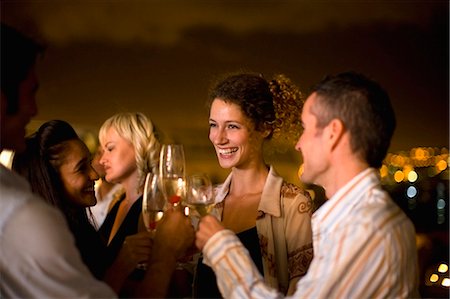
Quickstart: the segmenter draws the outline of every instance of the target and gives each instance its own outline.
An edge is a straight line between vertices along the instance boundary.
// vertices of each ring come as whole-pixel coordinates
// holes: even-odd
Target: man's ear
[[[332,149],[336,148],[339,143],[342,139],[343,134],[344,136],[345,127],[342,121],[338,119],[334,119],[330,121],[330,122],[327,126],[328,135],[327,136],[330,146],[331,150]]]

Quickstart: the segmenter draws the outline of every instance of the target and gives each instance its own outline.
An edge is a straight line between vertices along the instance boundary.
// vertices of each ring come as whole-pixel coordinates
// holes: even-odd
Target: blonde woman
[[[159,155],[160,145],[155,135],[152,122],[142,113],[119,113],[106,120],[99,130],[99,140],[104,152],[100,160],[105,170],[105,178],[108,182],[121,184],[125,192],[119,201],[112,207],[99,231],[108,246],[108,256],[112,261],[116,256],[126,236],[137,233],[139,221],[142,209],[142,197],[145,175],[157,166]]]

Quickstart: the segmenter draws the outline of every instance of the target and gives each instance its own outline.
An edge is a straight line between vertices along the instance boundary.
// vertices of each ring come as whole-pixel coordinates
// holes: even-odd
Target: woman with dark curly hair
[[[303,100],[299,91],[285,75],[278,75],[268,81],[258,74],[245,74],[230,75],[212,88],[209,99],[210,114],[209,119],[209,138],[214,146],[220,167],[232,170],[224,183],[215,187],[215,206],[213,212],[225,227],[235,232],[249,251],[255,263],[268,284],[286,294],[293,294],[298,279],[305,274],[313,255],[311,225],[312,202],[307,192],[299,187],[287,182],[277,174],[273,167],[266,164],[262,148],[269,139],[290,139],[292,132],[298,132],[299,121]],[[200,297],[216,298],[221,296],[217,288],[214,274],[211,269],[200,261],[197,266],[193,296]]]

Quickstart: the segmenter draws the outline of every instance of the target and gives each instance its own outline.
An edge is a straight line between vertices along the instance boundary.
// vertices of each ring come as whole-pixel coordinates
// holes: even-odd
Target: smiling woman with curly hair
[[[277,174],[274,168],[265,162],[263,148],[266,141],[273,139],[295,140],[300,124],[298,120],[304,100],[299,91],[285,75],[278,75],[268,82],[260,74],[245,74],[230,75],[215,85],[210,94],[208,105],[210,109],[209,122],[209,138],[214,146],[220,167],[232,170],[224,183],[215,187],[215,207],[213,213],[217,215],[224,226],[237,234],[249,251],[256,265],[268,284],[286,294],[294,293],[296,281],[306,273],[313,255],[311,225],[312,203],[307,191],[287,182]],[[209,267],[199,262],[197,268],[195,282],[195,296],[215,298],[220,297],[214,274]]]

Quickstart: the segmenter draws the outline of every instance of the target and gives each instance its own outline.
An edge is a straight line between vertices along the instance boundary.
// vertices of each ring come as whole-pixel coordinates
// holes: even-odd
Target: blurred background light
[[[432,274],[430,277],[430,282],[433,282],[434,283],[438,281],[439,280],[439,276],[436,274]]]
[[[12,161],[14,153],[13,151],[5,150],[4,150],[0,152],[0,164],[1,164],[7,168],[9,168],[10,169],[12,165]]]
[[[412,183],[416,181],[417,181],[418,177],[417,171],[416,173],[413,169],[412,172],[411,170],[408,174],[408,181]]]
[[[412,198],[416,196],[418,192],[417,193],[417,189],[413,186],[409,186],[407,189],[407,196],[410,198]]]
[[[395,172],[394,176],[394,180],[398,183],[402,182],[403,181],[405,176],[404,175],[403,171],[401,171],[399,170]]]
[[[448,270],[448,265],[443,263],[441,264],[440,264],[438,268],[438,272],[443,273],[447,272]]]

